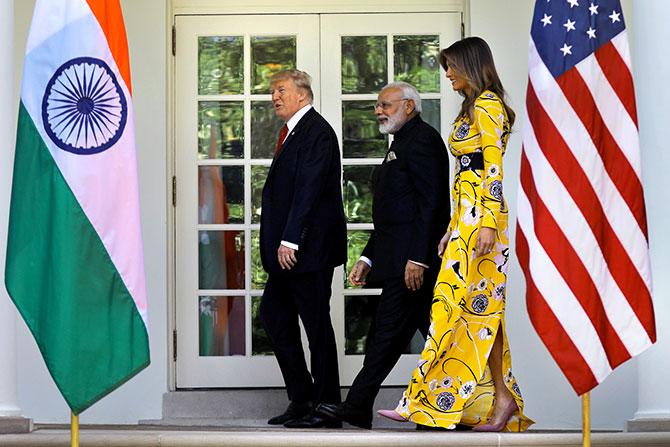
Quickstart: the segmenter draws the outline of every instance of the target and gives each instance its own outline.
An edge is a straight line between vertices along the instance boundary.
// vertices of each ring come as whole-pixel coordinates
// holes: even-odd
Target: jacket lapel
[[[298,121],[298,122],[292,131],[291,130],[286,139],[282,145],[276,157],[272,161],[268,175],[268,177],[270,176],[276,163],[283,155],[286,151],[290,150],[296,137],[301,133],[308,122],[312,120],[315,114],[317,113],[313,107]]]

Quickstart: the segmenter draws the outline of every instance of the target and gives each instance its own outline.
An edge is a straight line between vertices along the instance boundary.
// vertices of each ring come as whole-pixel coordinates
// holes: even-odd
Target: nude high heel
[[[397,422],[407,422],[408,420],[394,410],[391,410],[381,409],[377,411],[377,413],[382,416]]]
[[[472,431],[483,432],[499,432],[503,430],[506,426],[513,414],[518,410],[518,406],[515,400],[512,400],[502,412],[498,418],[498,422],[494,424],[490,423],[483,425],[473,427]]]

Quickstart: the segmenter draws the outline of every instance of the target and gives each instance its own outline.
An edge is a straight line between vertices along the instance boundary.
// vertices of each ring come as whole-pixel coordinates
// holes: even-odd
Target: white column
[[[3,280],[0,286],[0,418],[5,417],[17,416],[21,413],[17,404],[16,363],[16,339],[15,335],[16,319],[16,309],[7,294],[4,283],[5,258],[11,183],[12,164],[14,149],[15,119],[16,111],[14,95],[14,72],[15,68],[14,49],[14,23],[13,0],[0,0],[0,161],[0,276]]]
[[[16,416],[20,414],[20,410],[17,404],[16,365],[16,340],[15,335],[16,311],[7,294],[4,283],[5,257],[11,183],[12,164],[14,148],[15,120],[16,109],[13,105],[14,101],[14,72],[15,68],[14,51],[14,23],[13,0],[0,0],[0,59],[0,160],[0,228],[0,275],[3,279],[0,289],[0,417]]]
[[[653,281],[653,295],[657,328],[657,344],[639,357],[639,393],[638,410],[633,421],[629,421],[627,429],[637,431],[670,430],[670,382],[667,375],[670,370],[670,273],[670,257],[667,252],[670,247],[670,211],[667,206],[670,189],[670,157],[668,127],[670,123],[670,90],[667,86],[667,81],[670,77],[670,61],[668,55],[670,4],[667,0],[646,0],[633,2],[632,46],[642,158],[643,180],[646,199]]]

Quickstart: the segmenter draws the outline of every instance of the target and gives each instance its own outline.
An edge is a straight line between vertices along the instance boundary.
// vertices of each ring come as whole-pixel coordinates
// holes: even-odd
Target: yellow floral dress
[[[448,229],[451,233],[434,290],[431,312],[431,325],[423,352],[406,390],[396,409],[399,414],[418,424],[446,428],[455,428],[456,424],[475,426],[485,424],[493,412],[495,397],[493,381],[488,364],[488,357],[499,329],[503,338],[503,372],[504,382],[520,408],[505,427],[509,431],[523,431],[534,422],[522,414],[523,402],[520,390],[511,371],[511,360],[504,320],[506,276],[509,252],[508,241],[508,213],[502,190],[502,159],[510,132],[509,121],[502,101],[490,91],[486,91],[475,100],[473,124],[467,119],[457,119],[449,139],[450,152],[457,157],[452,195],[452,216]],[[474,255],[479,231],[482,226],[493,228],[497,231],[493,251],[478,258]]]

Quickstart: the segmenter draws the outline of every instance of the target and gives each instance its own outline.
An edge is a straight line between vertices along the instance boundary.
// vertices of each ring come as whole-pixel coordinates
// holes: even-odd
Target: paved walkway
[[[527,446],[548,447],[581,447],[581,434],[577,432],[552,432],[532,431],[522,434],[500,433],[444,432],[422,432],[406,430],[381,429],[369,431],[356,429],[330,430],[301,430],[240,428],[186,430],[182,428],[107,427],[103,428],[83,428],[80,433],[80,447],[224,447],[397,447],[401,446],[424,447],[432,446],[469,447]],[[643,433],[600,432],[592,434],[592,446],[603,447],[670,447],[670,432]],[[70,447],[69,430],[49,427],[39,427],[30,434],[16,435],[0,435],[0,447]]]

